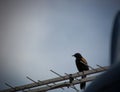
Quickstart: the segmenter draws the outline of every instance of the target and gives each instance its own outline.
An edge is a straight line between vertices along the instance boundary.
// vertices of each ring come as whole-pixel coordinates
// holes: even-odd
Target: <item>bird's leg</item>
[[[82,74],[82,78],[85,78],[86,76],[83,70]]]
[[[84,78],[84,71],[82,71],[82,78]]]
[[[85,71],[82,71],[82,76],[81,76],[83,80],[86,76],[84,72]],[[85,91],[85,87],[83,87],[84,92]]]

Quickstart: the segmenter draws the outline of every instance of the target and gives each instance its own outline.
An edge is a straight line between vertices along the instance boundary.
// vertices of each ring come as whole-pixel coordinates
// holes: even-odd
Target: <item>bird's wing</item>
[[[82,57],[81,60],[83,63],[87,64],[87,63],[86,59]]]

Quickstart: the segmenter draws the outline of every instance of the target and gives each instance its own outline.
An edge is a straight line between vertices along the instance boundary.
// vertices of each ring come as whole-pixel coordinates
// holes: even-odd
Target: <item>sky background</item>
[[[120,0],[28,0],[0,0],[0,89],[4,89],[9,88],[4,85],[5,81],[13,86],[23,85],[32,82],[25,78],[28,76],[36,81],[39,80],[45,80],[51,78],[57,77],[58,76],[50,72],[51,69],[62,75],[65,73],[74,73],[78,71],[75,65],[75,58],[72,57],[73,53],[80,52],[83,56],[87,60],[89,65],[95,68],[97,67],[96,64],[103,66],[108,66],[110,61],[110,48],[111,34],[113,23],[114,17],[117,12],[120,8]],[[65,88],[65,90],[58,89],[49,92],[72,92],[75,90]],[[79,89],[79,85],[75,86]]]

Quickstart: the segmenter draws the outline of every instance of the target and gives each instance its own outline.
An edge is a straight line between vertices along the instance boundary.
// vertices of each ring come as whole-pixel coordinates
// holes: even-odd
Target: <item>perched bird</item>
[[[86,70],[89,70],[89,68],[87,64],[87,61],[84,59],[80,53],[75,53],[73,56],[77,59],[75,60],[77,68],[79,72],[82,72]],[[81,89],[85,89],[86,84],[87,83],[83,82],[81,84],[80,82],[80,87]],[[85,78],[86,76],[87,75],[83,75],[82,78]]]

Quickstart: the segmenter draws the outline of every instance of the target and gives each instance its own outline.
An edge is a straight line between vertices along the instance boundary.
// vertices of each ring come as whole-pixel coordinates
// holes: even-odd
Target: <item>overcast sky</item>
[[[9,88],[4,85],[4,82],[7,82],[13,86],[24,85],[22,84],[32,83],[28,80],[26,78],[27,75],[36,81],[39,80],[44,80],[58,76],[48,71],[51,69],[62,75],[65,73],[74,73],[78,71],[75,65],[75,58],[72,57],[73,53],[80,52],[83,56],[87,60],[89,65],[95,68],[97,67],[96,64],[103,66],[108,66],[110,61],[110,47],[111,33],[113,24],[113,20],[115,15],[120,8],[120,0],[28,0],[30,1],[24,0],[1,0],[0,3],[0,89]],[[75,90],[65,88],[64,92],[73,92]],[[60,88],[50,92],[63,92]],[[79,90],[79,86],[78,87]]]

